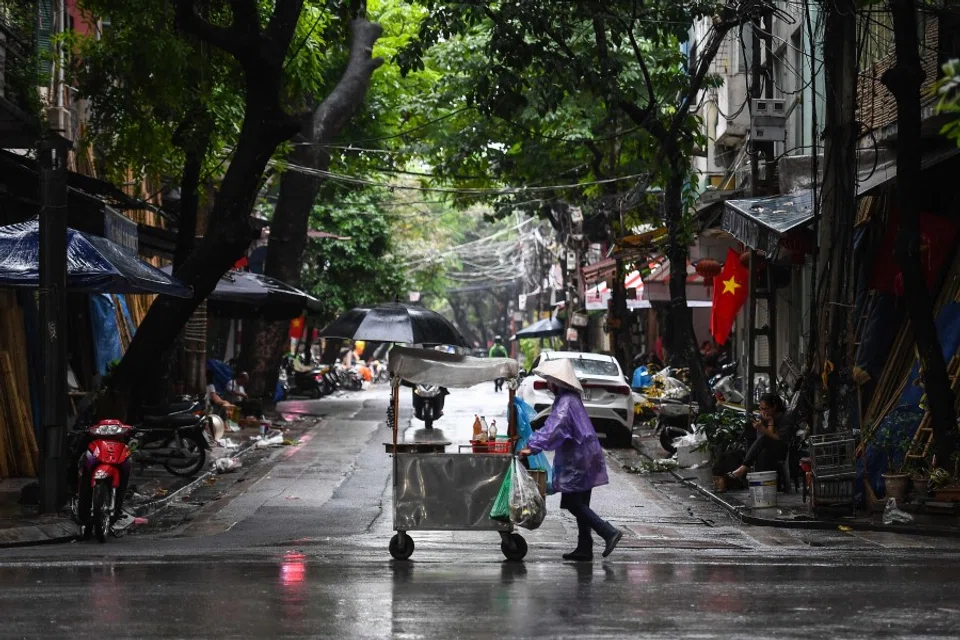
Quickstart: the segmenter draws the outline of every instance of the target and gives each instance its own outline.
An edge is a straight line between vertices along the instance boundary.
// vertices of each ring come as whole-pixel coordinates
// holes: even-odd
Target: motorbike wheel
[[[313,382],[307,392],[308,397],[315,400],[321,398],[323,394],[320,383]]]
[[[112,513],[112,502],[111,497],[113,490],[106,482],[97,482],[93,488],[92,501],[93,506],[92,521],[92,527],[99,542],[104,544],[110,531]]]
[[[180,477],[191,477],[195,475],[204,467],[206,460],[206,448],[201,435],[193,433],[180,437],[187,457],[175,461],[169,460],[164,463],[164,468],[173,475]],[[171,438],[164,444],[164,448],[175,448],[175,438]]]

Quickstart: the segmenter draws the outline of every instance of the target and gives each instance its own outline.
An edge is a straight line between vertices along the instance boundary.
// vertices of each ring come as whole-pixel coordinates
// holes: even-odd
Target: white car
[[[549,360],[569,359],[584,390],[583,401],[587,412],[599,436],[612,446],[628,446],[631,441],[634,416],[634,400],[632,391],[626,380],[618,362],[612,356],[578,352],[545,351],[534,361],[532,369]],[[532,373],[523,379],[517,392],[518,396],[534,408],[538,415],[532,424],[535,429],[539,428],[546,419],[554,399],[544,379]]]

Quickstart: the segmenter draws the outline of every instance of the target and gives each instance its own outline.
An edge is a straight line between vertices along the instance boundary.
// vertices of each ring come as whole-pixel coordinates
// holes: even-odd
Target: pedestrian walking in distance
[[[489,357],[493,358],[496,357],[500,357],[504,358],[508,357],[508,353],[502,342],[502,336],[498,335],[494,337],[494,343],[489,352]],[[497,378],[495,381],[495,392],[500,392],[503,388],[504,382],[504,378]]]
[[[553,489],[561,494],[561,508],[568,510],[578,521],[578,542],[574,551],[563,555],[564,560],[589,561],[593,559],[593,532],[597,533],[606,544],[601,556],[606,557],[612,553],[622,536],[622,532],[596,514],[590,507],[592,489],[609,482],[603,453],[595,430],[587,414],[581,398],[583,390],[568,359],[547,361],[532,372],[546,380],[555,397],[550,414],[542,428],[535,432],[519,455],[524,457],[544,451],[555,451]]]

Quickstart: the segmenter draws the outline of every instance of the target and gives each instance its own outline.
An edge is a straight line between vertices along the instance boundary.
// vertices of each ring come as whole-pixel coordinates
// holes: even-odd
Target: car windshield
[[[570,360],[578,377],[583,376],[597,375],[619,377],[620,375],[618,365],[612,361],[590,359],[572,358]]]

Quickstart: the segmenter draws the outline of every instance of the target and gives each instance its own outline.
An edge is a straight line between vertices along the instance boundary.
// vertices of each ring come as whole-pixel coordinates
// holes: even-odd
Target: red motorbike
[[[75,517],[82,528],[84,539],[89,539],[94,534],[101,543],[105,542],[113,523],[119,515],[123,496],[130,473],[130,463],[131,450],[128,444],[134,433],[134,428],[117,420],[104,420],[87,428],[87,446],[78,463],[77,494],[72,503]]]

